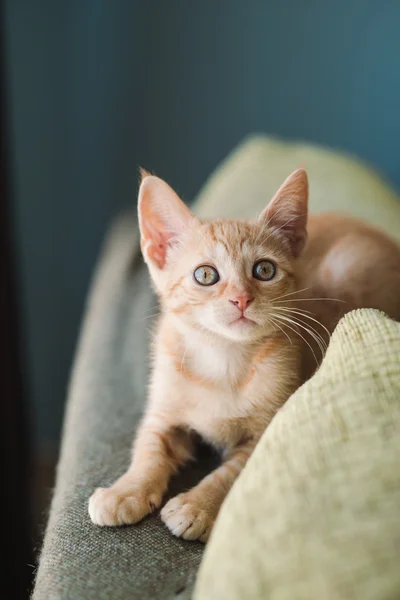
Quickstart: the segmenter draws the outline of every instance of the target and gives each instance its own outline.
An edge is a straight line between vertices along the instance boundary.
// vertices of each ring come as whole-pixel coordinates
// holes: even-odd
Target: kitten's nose
[[[252,297],[248,294],[244,294],[244,295],[237,296],[231,299],[230,298],[230,302],[236,306],[242,312],[244,312],[254,299],[254,297]]]

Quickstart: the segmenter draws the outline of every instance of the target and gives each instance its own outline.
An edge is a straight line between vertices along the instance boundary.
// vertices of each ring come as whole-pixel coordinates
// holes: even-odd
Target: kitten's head
[[[259,217],[254,221],[226,219],[208,222],[197,219],[169,186],[163,180],[143,172],[138,204],[142,251],[164,311],[174,316],[182,326],[195,328],[236,341],[253,341],[270,334],[277,326],[274,317],[274,304],[279,298],[296,290],[294,265],[305,244],[306,238],[308,183],[306,172],[299,168],[289,176]]]

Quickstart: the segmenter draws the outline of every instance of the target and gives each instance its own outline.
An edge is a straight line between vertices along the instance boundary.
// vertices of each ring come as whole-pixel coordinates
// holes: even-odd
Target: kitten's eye
[[[208,265],[204,265],[198,267],[194,272],[194,277],[197,283],[204,286],[210,286],[216,284],[220,278],[218,272],[214,267]]]
[[[268,260],[262,260],[254,264],[253,271],[253,277],[259,280],[263,281],[267,281],[272,280],[276,273],[276,266],[272,261]]]

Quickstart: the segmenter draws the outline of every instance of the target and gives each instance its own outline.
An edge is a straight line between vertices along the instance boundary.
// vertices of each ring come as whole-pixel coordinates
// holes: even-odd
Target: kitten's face
[[[280,329],[274,317],[274,302],[296,290],[294,264],[304,245],[306,236],[308,184],[305,170],[297,170],[288,178],[256,221],[225,220],[209,222],[200,222],[167,184],[159,178],[145,174],[139,193],[139,217],[142,251],[164,310],[187,327],[218,335],[231,340],[242,341],[256,340]]]
[[[179,243],[169,251],[165,268],[163,285],[159,289],[164,309],[174,315],[187,325],[237,341],[245,341],[258,339],[279,329],[274,318],[274,300],[295,290],[295,281],[293,273],[293,259],[288,248],[280,238],[259,222],[217,221],[192,228],[183,235]]]

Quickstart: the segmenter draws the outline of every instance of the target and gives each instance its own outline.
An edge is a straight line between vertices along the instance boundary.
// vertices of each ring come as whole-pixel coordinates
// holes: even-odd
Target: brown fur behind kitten
[[[364,223],[345,216],[332,214],[310,215],[307,226],[309,238],[307,246],[297,265],[298,281],[299,288],[306,291],[296,295],[296,301],[286,298],[282,303],[286,307],[298,309],[306,307],[312,313],[312,317],[324,324],[331,333],[342,315],[356,308],[376,308],[386,313],[395,320],[400,320],[400,250],[398,245],[381,232],[372,228]],[[303,378],[310,376],[315,368],[315,360],[307,345],[302,350],[304,369]],[[318,358],[322,358],[315,340],[308,335],[307,339]],[[327,343],[329,338],[321,328],[313,322]],[[341,300],[328,300],[329,298]]]
[[[342,315],[352,309],[362,307],[377,307],[394,318],[400,319],[400,251],[394,242],[365,224],[337,215],[311,216],[307,223],[308,182],[306,172],[300,168],[288,178],[256,221],[225,220],[202,222],[195,217],[167,184],[158,178],[144,173],[139,194],[139,216],[142,250],[160,301],[162,313],[154,340],[152,369],[147,408],[133,446],[132,462],[127,472],[109,489],[97,488],[89,502],[89,513],[94,523],[108,526],[135,523],[160,506],[172,474],[192,456],[194,431],[222,451],[223,463],[194,488],[170,500],[161,511],[161,518],[173,534],[188,539],[207,540],[222,502],[275,413],[297,387],[314,371],[326,348],[331,333]]]

